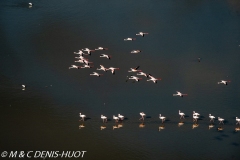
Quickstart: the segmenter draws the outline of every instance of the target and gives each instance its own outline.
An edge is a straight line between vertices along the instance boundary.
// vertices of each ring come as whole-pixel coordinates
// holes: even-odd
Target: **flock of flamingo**
[[[75,69],[86,68],[92,68],[95,66],[91,65],[94,62],[88,62],[90,61],[83,56],[86,55],[91,55],[91,52],[94,52],[98,50],[108,50],[108,48],[99,47],[93,50],[86,48],[82,49],[77,52],[73,53],[79,55],[79,57],[74,57],[78,59],[75,62],[84,64],[82,66],[72,65],[68,68],[70,69],[75,68]],[[151,78],[146,81],[151,81],[156,84],[158,80],[161,80],[161,78],[156,78],[151,75],[152,74],[147,74],[138,69],[141,66],[138,66],[134,68],[130,68],[129,72],[134,73],[138,73],[135,75],[140,75],[149,78]],[[101,70],[105,72],[107,72],[107,70],[111,70],[111,74],[115,74],[115,70],[119,70],[119,68],[117,68],[111,67],[107,68],[102,65],[101,64],[99,69],[98,67],[97,70]],[[193,128],[197,127],[199,125],[197,124],[200,114],[193,111],[193,122],[196,122],[193,124]],[[127,77],[126,82],[129,80],[135,80],[132,82],[139,82],[142,78],[136,77],[138,76],[130,75],[132,76]],[[118,116],[113,115],[113,120],[115,120],[115,122],[123,121],[124,120],[124,116],[120,114],[118,114]],[[209,114],[211,125],[208,127],[212,129],[214,121],[215,117],[213,115]],[[110,60],[112,55],[102,54],[101,53],[100,58],[106,58]],[[187,96],[187,94],[184,94],[178,91],[176,91],[177,93],[172,95],[175,96],[181,96],[179,97]],[[91,76],[97,76],[99,77],[104,75],[96,72],[94,72],[89,75]],[[144,121],[144,117],[147,115],[143,112],[140,112],[141,119],[138,119]],[[229,81],[225,80],[221,80],[218,84],[223,84],[227,85]],[[149,33],[140,32],[135,35],[145,37],[143,36],[148,34]],[[159,117],[163,124],[166,118],[160,114],[159,113]],[[184,119],[185,114],[179,110],[180,119]],[[103,115],[101,115],[101,119],[103,120],[103,123],[107,122],[107,117]],[[218,117],[219,124],[224,124],[224,119],[220,117]],[[84,119],[87,116],[80,113],[79,117],[83,118],[79,121],[84,121]],[[124,41],[132,41],[136,40],[136,38],[125,38]],[[236,117],[236,121],[237,121],[236,125],[240,125],[240,118]],[[133,53],[139,53],[142,51],[138,50],[134,50],[130,52]],[[222,130],[223,128],[218,126],[218,130]],[[101,126],[101,130],[106,128],[107,127]],[[160,126],[158,130],[163,129],[163,126]],[[180,127],[183,123],[182,120],[179,124]],[[81,128],[84,127],[83,123],[82,125],[78,126]],[[236,130],[237,132],[240,128],[238,126]],[[197,61],[200,62],[200,56]],[[113,129],[114,129],[119,127],[114,126]],[[140,127],[144,126],[143,122]]]
[[[194,111],[193,112],[193,122],[195,122],[192,127],[193,129],[199,126],[197,122],[200,117],[200,114]],[[113,115],[113,121],[114,119],[117,124],[120,120],[120,122],[123,122],[124,118],[124,116],[120,114],[116,115],[118,116]],[[214,127],[214,120],[217,118],[211,114],[209,114],[210,122],[209,129],[210,129]],[[218,132],[219,131],[223,130],[224,119],[220,117],[218,117],[217,120],[218,120],[220,125],[222,125],[217,128]],[[236,132],[240,130],[240,118],[236,117],[236,125],[238,125],[235,129]],[[164,122],[166,119],[166,117],[159,114],[159,119],[161,120],[162,124],[164,124]],[[181,119],[185,119],[185,113],[184,113],[179,110],[180,121]],[[141,116],[139,120],[140,120],[144,121],[144,117],[146,117],[146,115],[144,112],[140,112],[140,116]],[[79,116],[82,118],[78,121],[84,121],[84,120],[86,117],[86,115],[84,115],[81,113],[79,113]],[[106,123],[108,118],[106,116],[102,115],[101,116],[102,121],[103,119],[103,123]],[[115,126],[114,124],[113,129],[120,128],[117,126],[123,126],[122,123],[116,125]],[[183,125],[185,123],[182,121],[181,120],[178,124],[179,127]],[[142,123],[138,126],[141,128],[142,128],[145,126],[144,123]],[[159,132],[162,129],[164,129],[164,125],[161,125],[159,128]],[[79,127],[80,129],[84,127],[85,127],[82,123]],[[101,130],[106,128],[106,126],[101,126]]]

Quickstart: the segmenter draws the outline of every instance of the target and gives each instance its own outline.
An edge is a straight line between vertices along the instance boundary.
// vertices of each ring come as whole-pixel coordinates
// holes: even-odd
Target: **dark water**
[[[77,151],[86,150],[85,159],[240,159],[240,133],[234,131],[236,125],[235,116],[240,117],[240,91],[239,87],[240,49],[240,2],[236,0],[200,0],[136,1],[81,1],[77,0],[67,1],[61,0],[41,1],[33,0],[34,7],[28,8],[28,1],[14,0],[0,2],[0,97],[0,123],[2,128],[0,135],[0,145],[1,151],[20,150],[24,151],[33,150],[54,150]],[[74,52],[86,47],[93,49],[100,46],[106,47],[110,50],[94,52],[89,59],[95,64],[93,69],[67,69],[70,65],[74,64]],[[145,76],[140,83],[125,82],[129,69],[138,66],[145,72],[163,79],[156,84],[147,82]],[[103,124],[99,116],[103,114],[110,118],[119,113],[123,114],[126,118],[123,123],[123,128],[113,129],[115,122],[111,120],[105,124],[105,130],[99,130]],[[107,67],[120,67],[115,76],[107,72],[101,78],[88,76],[101,64]],[[219,126],[217,121],[212,129],[208,129],[209,122],[208,113],[222,117],[226,120],[222,132],[216,131]],[[199,127],[192,129],[192,110],[200,113]],[[178,127],[179,120],[178,109],[188,115],[183,126]],[[158,117],[160,113],[167,117],[165,124],[165,129],[159,131],[160,121]],[[138,128],[141,124],[139,112],[146,112],[145,128]],[[171,96],[178,90],[189,95],[183,98]],[[83,123],[79,121],[79,112],[86,114],[89,119]],[[217,84],[221,79],[231,80],[228,86]],[[144,38],[135,36],[139,31],[150,32]],[[113,55],[111,60],[98,57],[102,53]],[[122,41],[128,37],[137,37],[136,41],[130,42]],[[138,54],[129,54],[134,48],[143,51]],[[21,84],[27,85],[26,90],[22,90]],[[84,124],[85,128],[79,129],[79,124]],[[197,57],[201,57],[202,61],[198,64]]]

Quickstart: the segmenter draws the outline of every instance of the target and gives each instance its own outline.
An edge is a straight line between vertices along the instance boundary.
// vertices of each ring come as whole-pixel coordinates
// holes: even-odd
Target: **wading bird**
[[[210,114],[209,113],[210,122],[214,122],[215,117]]]
[[[79,115],[82,119],[79,121],[83,120],[81,121],[84,121],[84,119],[86,116],[87,115],[82,115],[80,112]]]
[[[131,69],[127,72],[139,72],[142,71],[137,69],[141,66],[137,66],[136,68],[129,68]]]
[[[104,74],[100,74],[96,72],[92,72],[94,73],[89,75],[96,76],[98,76],[99,77],[103,75]]]
[[[82,49],[82,50],[87,52],[89,56],[90,55],[92,54],[90,53],[95,51],[96,50],[91,50],[88,48],[84,48],[86,49]]]
[[[135,50],[131,51],[131,53],[140,53],[142,51],[138,50]]]
[[[79,69],[79,66],[73,65],[72,64],[70,68],[69,66],[69,69],[74,68]]]
[[[137,75],[142,75],[146,77],[148,77],[148,74],[147,74],[143,72],[138,72]]]
[[[136,38],[125,38],[124,41],[131,41],[136,40]]]
[[[177,91],[176,90],[177,94],[173,94],[173,96],[181,96],[179,97],[187,96],[187,94],[182,94],[181,92]]]
[[[179,110],[180,120],[181,118],[186,119],[184,118],[185,114]]]
[[[139,77],[133,76],[131,75],[126,81],[129,79],[132,79],[138,82],[139,82],[140,79],[143,79],[141,78],[137,78]]]
[[[113,120],[114,118],[115,122],[118,122],[119,118],[114,115],[113,116]]]
[[[193,122],[197,122],[199,117],[197,115],[193,115]]]
[[[159,116],[159,117],[162,121],[162,124],[165,120],[167,118],[163,116],[162,117],[160,113]]]
[[[124,116],[120,114],[118,114],[118,116],[122,121],[124,118]]]
[[[110,70],[106,68],[102,65],[99,66],[101,67],[96,69],[98,70],[102,70],[106,72],[108,71],[106,70]]]
[[[107,69],[112,71],[110,72],[113,74],[115,74],[115,70],[119,70],[119,68],[118,68],[111,67]]]
[[[222,81],[218,82],[218,84],[222,83],[226,85],[228,85],[228,82],[232,82],[230,81],[220,80]]]
[[[236,117],[236,118],[237,123],[235,124],[240,124],[240,118]]]
[[[108,48],[98,47],[98,48],[94,50],[108,50]]]
[[[200,114],[195,112],[196,111],[193,111],[193,115],[200,116]]]
[[[109,59],[112,57],[106,54],[101,54],[100,57],[104,58],[105,57]]]
[[[222,118],[218,117],[218,121],[221,123],[218,124],[224,124],[223,121],[225,120]]]
[[[135,35],[140,35],[140,36],[144,37],[145,34],[149,34],[147,33],[140,32]]]
[[[147,115],[143,112],[140,112],[141,118],[138,120],[144,120],[144,116],[145,116]]]
[[[101,119],[103,120],[103,124],[105,122],[107,122],[107,117],[103,115],[101,115]]]
[[[151,78],[146,81],[154,81],[152,82],[157,83],[158,80],[161,80],[161,78],[156,78],[154,77],[149,74],[149,75],[147,76]]]

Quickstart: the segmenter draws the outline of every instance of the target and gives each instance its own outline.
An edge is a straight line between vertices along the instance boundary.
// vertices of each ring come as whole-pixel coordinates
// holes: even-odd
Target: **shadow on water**
[[[224,139],[218,136],[213,139],[215,139],[221,141]]]
[[[90,117],[86,117],[84,120],[86,121],[92,119]]]
[[[20,3],[9,5],[5,5],[6,7],[19,8],[23,8],[36,9],[41,8],[39,6],[35,6],[34,3],[32,7],[31,5],[30,7],[29,2],[20,2]]]
[[[225,137],[229,137],[229,135],[223,134],[220,136]]]
[[[151,118],[151,116],[146,116],[146,120],[148,118]]]
[[[124,118],[124,120],[130,120],[128,118]]]
[[[239,143],[234,142],[230,145],[239,146]]]

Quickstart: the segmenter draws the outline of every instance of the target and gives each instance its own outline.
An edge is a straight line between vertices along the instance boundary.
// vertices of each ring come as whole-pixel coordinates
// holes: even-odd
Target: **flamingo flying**
[[[176,90],[177,94],[173,94],[173,96],[181,96],[179,97],[187,96],[187,94],[182,94],[181,92],[177,91]]]
[[[69,66],[69,69],[74,68],[80,69],[79,68],[79,66],[73,65],[72,64],[70,68]]]
[[[89,75],[98,76],[99,77],[103,75],[104,74],[100,74],[96,72],[92,72],[94,73]]]
[[[136,40],[136,38],[125,38],[124,41],[131,41]]]
[[[129,68],[131,69],[127,72],[139,72],[142,71],[137,69],[141,66],[137,66],[136,68]]]
[[[149,34],[147,33],[140,32],[135,35],[140,35],[140,36],[144,37],[145,34]]]
[[[110,70],[106,68],[102,65],[99,66],[101,67],[96,69],[98,70],[102,70],[106,72],[108,71],[106,70]]]
[[[106,54],[101,54],[100,57],[105,57],[109,59],[112,57]]]
[[[142,51],[138,50],[135,50],[131,51],[131,53],[140,53]]]
[[[115,70],[119,70],[119,68],[118,68],[111,67],[107,69],[112,71],[110,72],[114,75],[115,74]]]
[[[222,80],[219,82],[218,83],[218,84],[222,83],[226,85],[229,84],[227,83],[232,81],[228,81]]]
[[[147,76],[151,78],[146,81],[154,81],[152,82],[157,83],[158,80],[161,80],[161,78],[156,78],[154,77],[149,74],[149,75]]]

